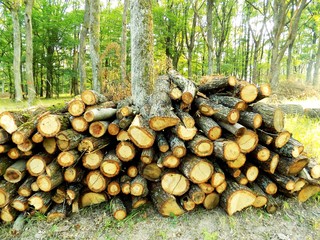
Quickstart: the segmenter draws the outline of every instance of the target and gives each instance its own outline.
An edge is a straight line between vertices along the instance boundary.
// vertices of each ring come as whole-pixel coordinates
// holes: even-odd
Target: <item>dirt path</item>
[[[185,214],[181,217],[169,218],[162,217],[150,206],[134,212],[122,222],[118,222],[111,218],[108,210],[107,204],[82,209],[80,213],[73,215],[62,221],[48,224],[42,216],[34,217],[29,221],[20,237],[14,238],[9,234],[10,226],[1,226],[0,239],[47,239],[120,239],[125,240],[129,239],[136,240],[181,239],[181,240],[210,239],[238,239],[255,240],[259,239],[300,240],[304,239],[313,240],[320,239],[320,199],[312,198],[308,202],[301,204],[294,199],[287,199],[281,209],[274,214],[267,214],[264,210],[250,208],[245,210],[230,217],[220,208],[209,211],[200,208],[193,212]]]

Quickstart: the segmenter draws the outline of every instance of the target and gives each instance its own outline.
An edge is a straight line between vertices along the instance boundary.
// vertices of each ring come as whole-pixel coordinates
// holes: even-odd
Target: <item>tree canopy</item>
[[[275,88],[280,82],[292,80],[315,86],[319,85],[320,51],[320,0],[313,0],[224,0],[152,0],[153,38],[153,67],[156,74],[162,74],[172,67],[197,82],[205,74],[234,75],[242,79],[256,83],[270,82]],[[2,94],[8,92],[12,98],[18,96],[20,86],[24,95],[31,97],[31,93],[35,93],[37,97],[50,97],[65,94],[78,94],[81,89],[98,89],[105,93],[109,90],[108,85],[129,83],[132,64],[131,49],[130,9],[128,7],[128,1],[100,1],[100,8],[92,6],[99,10],[94,17],[89,7],[85,7],[86,0],[53,0],[16,1],[0,0],[0,90]],[[33,52],[31,58],[29,44],[30,40],[27,12],[31,18],[31,25]],[[94,23],[100,19],[99,29]],[[92,55],[93,51],[97,54],[94,59]],[[19,35],[22,43],[17,42]],[[30,83],[34,84],[34,91]]]

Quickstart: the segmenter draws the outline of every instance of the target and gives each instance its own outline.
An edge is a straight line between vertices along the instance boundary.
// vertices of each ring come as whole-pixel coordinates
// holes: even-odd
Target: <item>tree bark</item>
[[[130,6],[131,14],[130,18],[131,38],[131,92],[135,106],[142,107],[146,101],[147,96],[151,91],[153,79],[153,34],[152,5],[151,0],[132,0]]]

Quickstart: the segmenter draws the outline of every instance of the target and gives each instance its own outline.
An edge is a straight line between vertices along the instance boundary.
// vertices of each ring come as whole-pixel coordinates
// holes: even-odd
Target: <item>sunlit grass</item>
[[[16,102],[12,99],[5,98],[3,99],[0,98],[0,112],[10,110],[16,110],[25,109],[31,107],[26,100],[20,102]],[[53,98],[49,99],[43,98],[37,98],[35,101],[34,106],[44,106],[46,107],[55,105],[60,104],[65,104],[72,98],[70,95],[66,95],[59,98]]]
[[[320,163],[320,119],[312,118],[310,118],[306,116],[287,116],[285,120],[285,129],[292,133],[293,138],[294,138],[300,141],[304,146],[305,152],[307,152],[308,156],[316,158],[319,163]]]

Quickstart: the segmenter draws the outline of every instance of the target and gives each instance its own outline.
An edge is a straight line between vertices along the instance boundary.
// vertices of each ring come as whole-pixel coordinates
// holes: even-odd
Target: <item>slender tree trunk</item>
[[[287,64],[286,73],[286,78],[288,81],[291,77],[292,73],[292,54],[294,42],[293,42],[289,45],[288,50]]]
[[[307,65],[306,74],[306,83],[312,85],[313,81],[312,77],[313,73],[312,75],[313,67],[314,65],[313,58],[309,60]]]
[[[124,0],[124,7],[122,19],[122,32],[121,43],[120,62],[120,72],[121,76],[120,78],[122,86],[124,86],[126,78],[126,61],[127,55],[126,51],[127,43],[127,15],[129,4],[129,0]]]
[[[212,18],[213,4],[213,0],[207,0],[207,37],[208,55],[208,70],[207,74],[210,75],[214,74],[213,73],[213,28],[212,24],[213,22]]]
[[[25,0],[25,18],[26,36],[26,40],[25,38],[26,44],[26,79],[28,90],[28,103],[29,105],[33,105],[35,99],[36,93],[34,82],[33,69],[33,39],[32,18],[32,11],[34,0]]]
[[[100,0],[90,1],[90,35],[89,33],[90,41],[91,58],[92,64],[92,89],[100,93],[102,92],[101,85],[102,87],[101,80],[101,71],[100,50]]]
[[[80,92],[82,92],[85,90],[86,76],[86,72],[85,68],[86,64],[85,58],[86,54],[85,50],[86,48],[86,41],[89,27],[90,17],[90,7],[89,0],[85,0],[84,20],[82,25],[80,34],[79,53],[79,63],[78,61],[79,69],[80,88]]]
[[[316,57],[316,61],[314,65],[314,69],[313,80],[313,86],[317,86],[320,80],[320,73],[319,75],[320,71],[319,72],[320,64],[320,38],[318,38],[318,47]]]
[[[74,47],[73,52],[73,70],[72,81],[71,94],[78,95],[79,93],[79,89],[77,73],[77,66],[79,65],[78,62],[79,58],[78,53],[76,47]]]
[[[151,92],[151,88],[153,80],[153,30],[152,9],[152,5],[151,0],[132,0],[130,5],[131,13],[130,25],[131,29],[131,84],[132,88],[131,90],[134,103],[139,107],[143,106],[149,93]]]
[[[13,70],[14,76],[15,96],[15,101],[22,101],[23,99],[22,89],[21,82],[21,36],[19,18],[19,7],[20,9],[19,1],[15,0],[11,9],[13,24],[13,39],[14,51]]]
[[[46,66],[47,70],[46,73],[47,78],[46,83],[46,98],[52,98],[53,94],[53,76],[54,72],[53,68],[53,61],[54,47],[50,45],[47,48]]]

